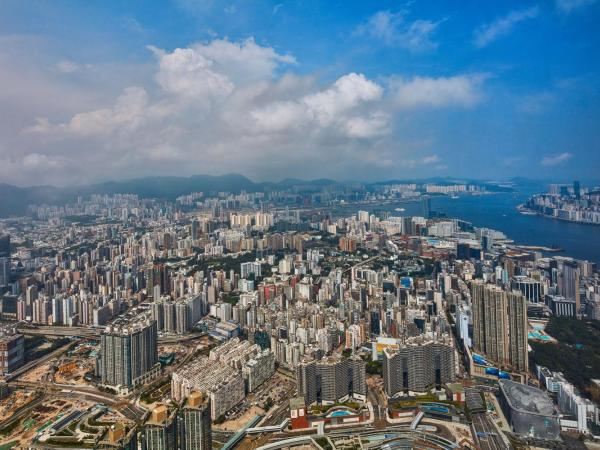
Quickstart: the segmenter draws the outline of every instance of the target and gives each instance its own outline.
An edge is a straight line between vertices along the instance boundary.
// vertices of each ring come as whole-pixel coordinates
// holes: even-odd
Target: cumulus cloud
[[[362,74],[350,72],[324,83],[310,75],[298,75],[284,72],[297,64],[293,56],[259,45],[252,39],[237,42],[217,38],[212,41],[169,50],[150,47],[155,61],[154,69],[136,84],[123,89],[110,100],[103,99],[91,108],[77,110],[65,118],[64,114],[40,116],[20,133],[25,151],[11,153],[0,173],[9,181],[14,173],[34,174],[40,182],[55,182],[62,179],[69,183],[157,174],[219,173],[237,171],[254,177],[271,179],[283,176],[345,176],[357,173],[357,168],[391,168],[401,157],[406,166],[426,170],[440,170],[444,165],[436,154],[430,154],[426,146],[419,149],[421,156],[413,156],[410,146],[403,148],[394,134],[395,118],[409,110],[421,108],[470,107],[482,100],[483,75],[459,75],[451,77],[414,77],[375,81]],[[307,168],[310,160],[310,173],[298,172]]]
[[[145,114],[148,103],[148,97],[146,91],[140,87],[133,86],[126,88],[116,101],[114,107],[110,108],[106,108],[75,114],[68,123],[57,124],[53,124],[46,118],[38,118],[35,125],[24,131],[34,133],[57,132],[62,132],[75,135],[86,136],[110,133],[119,127],[126,127],[133,128],[138,122],[142,121]]]
[[[224,97],[231,93],[236,85],[248,84],[260,80],[273,78],[276,67],[280,64],[292,64],[296,62],[292,56],[278,54],[274,49],[258,45],[250,38],[238,44],[227,40],[214,40],[207,44],[197,44],[188,48],[178,48],[169,53],[155,47],[149,46],[159,62],[159,70],[156,76],[156,80],[166,91],[185,97],[192,97],[206,99],[216,99]]]
[[[547,167],[559,165],[571,159],[573,155],[568,152],[564,152],[559,154],[546,156],[541,159],[541,165]]]
[[[482,98],[481,87],[486,75],[477,74],[473,75],[462,75],[450,77],[416,77],[409,79],[393,78],[390,83],[391,94],[394,102],[400,108],[457,106],[470,107],[478,103]]]
[[[511,11],[506,15],[495,20],[476,29],[474,33],[474,45],[479,48],[483,48],[501,37],[510,33],[517,24],[526,20],[537,17],[539,13],[539,6],[533,6],[533,7]]]
[[[356,35],[365,35],[379,40],[387,45],[401,47],[413,52],[417,52],[431,50],[437,48],[437,44],[433,39],[433,35],[441,22],[436,22],[429,20],[418,19],[413,21],[407,20],[408,11],[393,12],[386,10],[377,12],[368,19],[365,23],[360,25],[356,31]]]

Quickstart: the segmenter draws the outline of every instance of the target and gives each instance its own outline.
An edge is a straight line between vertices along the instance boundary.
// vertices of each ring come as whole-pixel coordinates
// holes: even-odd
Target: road
[[[105,327],[95,327],[75,326],[71,327],[65,326],[40,326],[29,325],[25,326],[18,326],[17,329],[21,334],[28,335],[41,335],[51,337],[78,337],[94,339],[99,339]],[[175,335],[169,336],[159,336],[158,339],[159,344],[180,343],[203,337],[206,333],[200,334]]]
[[[385,412],[382,401],[380,398],[378,393],[369,386],[368,385],[367,394],[367,398],[371,403],[373,408],[374,418],[374,423],[379,424],[381,420],[385,421]]]
[[[117,409],[127,417],[135,421],[140,421],[147,411],[126,399],[121,398],[109,393],[100,391],[93,387],[76,386],[63,384],[36,382],[31,382],[13,381],[9,385],[22,388],[43,389],[45,392],[66,397],[71,397],[84,398],[89,401],[106,404]]]
[[[494,424],[487,413],[475,413],[472,417],[473,436],[481,449],[484,450],[510,450],[503,440],[500,434],[501,433]]]
[[[70,342],[66,344],[43,356],[27,363],[22,366],[4,377],[6,381],[16,379],[28,371],[44,363],[53,358],[57,357],[65,352],[67,349],[73,342]]]
[[[372,257],[362,261],[356,264],[351,266],[343,271],[344,274],[348,272],[353,270],[355,268],[363,265],[368,263],[381,257],[383,255],[379,255]]]

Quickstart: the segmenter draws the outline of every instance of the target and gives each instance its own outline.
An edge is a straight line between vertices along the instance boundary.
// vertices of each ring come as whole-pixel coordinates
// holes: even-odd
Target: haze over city
[[[0,450],[460,450],[598,450],[600,444],[600,0],[454,1],[246,0],[98,1],[0,0]]]

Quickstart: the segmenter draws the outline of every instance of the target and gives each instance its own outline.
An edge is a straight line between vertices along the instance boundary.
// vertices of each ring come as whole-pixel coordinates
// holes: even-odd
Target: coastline
[[[528,208],[522,204],[515,207],[521,214],[528,215],[534,215],[539,216],[544,218],[553,219],[565,222],[581,224],[595,226],[600,226],[600,223],[563,218],[552,215],[545,214],[535,210]]]

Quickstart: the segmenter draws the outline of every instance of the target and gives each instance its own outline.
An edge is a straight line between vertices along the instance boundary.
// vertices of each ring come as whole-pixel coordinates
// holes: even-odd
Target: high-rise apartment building
[[[103,384],[127,389],[144,382],[156,372],[160,371],[160,365],[158,361],[157,332],[156,321],[146,319],[139,321],[123,320],[112,324],[101,334],[101,378]]]
[[[473,345],[475,350],[485,354],[487,358],[502,366],[507,366],[518,372],[526,372],[528,367],[527,342],[527,301],[521,292],[513,291],[507,291],[496,285],[485,283],[481,280],[474,280],[471,285],[473,328]]]
[[[430,340],[422,337],[416,337],[408,340],[398,348],[386,348],[383,352],[383,375],[385,392],[390,397],[401,391],[411,391],[424,392],[434,387],[453,381],[456,373],[456,361],[454,348],[451,340],[441,341]]]
[[[212,450],[211,415],[210,398],[198,392],[194,392],[189,395],[185,404],[181,409],[179,415],[179,425],[180,447],[183,450]]]
[[[527,299],[521,294],[514,291],[507,293],[508,321],[509,337],[508,335],[509,359],[509,363],[515,371],[526,373],[528,370],[528,352],[527,333],[528,329],[527,316]]]
[[[366,369],[365,362],[358,358],[337,359],[331,358],[300,363],[297,367],[297,380],[298,394],[304,397],[306,404],[329,402],[336,402],[348,396],[362,398],[366,397]]]
[[[258,262],[247,262],[245,263],[241,263],[240,268],[241,278],[248,278],[252,273],[256,277],[261,277],[261,264]]]
[[[142,450],[170,450],[177,449],[178,441],[177,410],[170,411],[166,405],[158,405],[152,411],[150,418],[144,425],[142,431]]]
[[[142,428],[141,433],[142,450],[212,450],[211,413],[210,397],[199,392],[192,392],[182,404],[170,408],[166,405],[162,404],[157,405]]]

